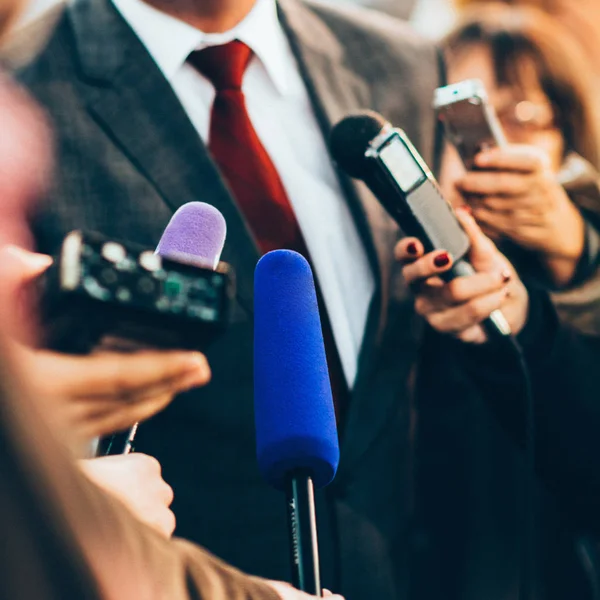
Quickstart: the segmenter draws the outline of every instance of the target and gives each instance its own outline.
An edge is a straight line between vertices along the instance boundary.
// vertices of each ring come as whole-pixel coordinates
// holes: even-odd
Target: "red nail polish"
[[[408,253],[412,255],[416,255],[418,251],[418,250],[417,246],[415,242],[412,242],[408,244],[406,249]]]
[[[435,257],[434,260],[434,265],[439,268],[444,267],[448,265],[450,261],[450,258],[447,252],[443,252]]]

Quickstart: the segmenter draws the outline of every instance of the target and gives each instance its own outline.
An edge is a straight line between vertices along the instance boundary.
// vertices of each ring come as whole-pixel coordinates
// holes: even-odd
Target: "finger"
[[[466,277],[459,277],[447,283],[440,288],[425,287],[421,289],[419,294],[415,300],[415,309],[418,314],[424,316],[463,304],[477,297],[499,291],[504,288],[511,278],[509,272],[485,272]]]
[[[166,509],[158,514],[154,514],[153,518],[148,519],[147,524],[152,527],[161,534],[168,539],[172,536],[176,526],[176,519],[174,514],[170,509]]]
[[[131,413],[136,413],[139,417],[141,412],[153,410],[151,406],[143,406],[146,405],[155,404],[158,400],[166,396],[172,399],[175,395],[189,390],[209,382],[204,376],[192,371],[192,373],[161,382],[150,387],[144,388],[127,393],[116,394],[112,393],[108,395],[96,396],[91,394],[78,399],[82,402],[87,403],[93,406],[98,400],[103,401],[115,408],[122,407],[124,411],[127,406]]]
[[[457,335],[457,338],[465,343],[476,344],[484,344],[487,340],[487,336],[482,326],[480,325],[475,325],[475,326],[468,328]]]
[[[495,310],[499,309],[502,305],[506,298],[506,294],[505,289],[501,291],[475,298],[459,306],[453,307],[443,311],[430,314],[428,320],[431,326],[440,332],[452,334],[456,335],[484,321]]]
[[[169,507],[172,503],[174,499],[174,492],[171,486],[161,479],[159,482],[159,489],[157,490],[157,494],[158,498],[165,506]]]
[[[110,352],[83,357],[72,356],[42,351],[36,354],[34,366],[37,366],[37,373],[45,374],[54,381],[58,390],[72,396],[85,397],[104,396],[127,397],[143,391],[161,386],[171,386],[173,381],[196,374],[199,382],[207,382],[210,376],[210,371],[206,359],[202,354],[195,352],[167,351],[145,351],[129,354]]]
[[[479,153],[475,158],[475,165],[480,168],[485,169],[492,169],[525,173],[530,173],[551,167],[548,155],[544,151],[534,147],[525,145],[508,145],[510,146],[492,148]]]
[[[413,285],[422,282],[431,277],[436,276],[450,269],[452,265],[452,259],[448,252],[442,250],[431,252],[409,264],[407,264],[402,268],[403,275],[408,285]]]
[[[13,260],[20,269],[21,277],[25,280],[32,279],[45,271],[52,264],[53,260],[50,256],[43,254],[31,252],[15,245],[5,245],[0,250],[0,263],[9,260]]]
[[[469,199],[469,204],[473,211],[483,208],[494,212],[501,213],[511,214],[518,210],[522,210],[535,207],[528,196],[496,196],[491,195],[487,196],[475,196]]]
[[[496,270],[500,271],[507,267],[493,242],[486,236],[483,233],[468,209],[460,207],[456,211],[457,218],[469,238],[471,245],[470,254],[470,258],[473,265],[477,270],[477,265],[483,265],[487,268],[480,270]]]
[[[532,176],[520,173],[487,171],[470,171],[457,181],[456,185],[460,192],[467,195],[492,196],[520,196],[529,193],[533,187],[535,182]]]
[[[94,356],[99,362],[95,367],[88,380],[88,385],[92,385],[92,381],[98,382],[98,387],[103,386],[105,393],[123,397],[135,396],[141,393],[145,395],[147,391],[163,387],[167,389],[178,388],[178,381],[189,386],[189,378],[201,385],[208,382],[210,378],[210,369],[204,355],[198,352],[162,351],[144,351],[132,354],[108,353]]]
[[[6,245],[0,248],[0,280],[2,284],[0,291],[0,313],[5,331],[14,337],[28,344],[35,344],[37,339],[36,322],[33,304],[35,295],[28,284],[37,276],[44,272],[52,262],[51,257],[41,254],[32,253],[15,246]]]
[[[396,246],[394,252],[396,259],[401,262],[412,262],[424,255],[424,251],[423,244],[416,238],[410,236],[399,241]]]
[[[506,271],[494,271],[490,272],[481,272],[468,277],[458,277],[447,283],[440,292],[441,299],[448,305],[458,305],[469,301],[480,296],[490,294],[502,290],[511,279],[510,274]]]
[[[502,233],[507,233],[520,230],[524,227],[537,227],[539,229],[542,225],[540,217],[529,212],[518,210],[511,212],[502,212],[492,211],[482,207],[473,207],[472,214],[480,226],[485,225],[493,228]]]
[[[122,462],[126,462],[130,464],[134,464],[137,471],[144,472],[149,476],[161,476],[162,471],[162,467],[158,459],[150,455],[143,453],[133,453],[125,456]]]
[[[159,395],[133,403],[126,403],[112,399],[99,401],[83,399],[76,403],[79,409],[72,408],[71,415],[68,419],[81,430],[83,435],[92,436],[107,435],[115,432],[124,430],[139,422],[143,422],[163,410],[172,402],[176,395],[173,391]]]
[[[496,229],[492,226],[481,222],[478,222],[483,233],[495,243],[497,243],[502,240],[504,233]]]

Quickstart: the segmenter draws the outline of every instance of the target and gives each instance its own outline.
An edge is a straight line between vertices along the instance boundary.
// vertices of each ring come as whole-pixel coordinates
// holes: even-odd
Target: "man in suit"
[[[58,168],[49,201],[34,223],[39,250],[54,253],[65,233],[76,227],[97,229],[108,235],[154,246],[174,209],[191,200],[208,201],[224,213],[229,229],[223,257],[236,271],[238,286],[233,322],[227,333],[206,352],[214,376],[207,388],[180,397],[163,413],[141,427],[136,447],[158,458],[174,491],[179,534],[199,542],[238,567],[269,578],[290,579],[284,501],[261,481],[255,464],[252,398],[252,296],[254,267],[261,252],[276,247],[294,247],[309,255],[318,279],[332,376],[340,418],[341,466],[334,484],[316,496],[324,584],[355,600],[379,597],[404,599],[408,593],[408,555],[412,541],[411,434],[415,367],[421,330],[392,252],[400,232],[372,195],[333,168],[324,143],[333,124],[350,111],[369,106],[404,128],[427,162],[436,166],[435,120],[429,105],[440,76],[437,52],[396,21],[361,9],[304,3],[299,0],[183,0],[146,3],[136,0],[78,0],[64,11],[44,50],[20,77],[49,112],[57,133]],[[478,402],[472,383],[460,377],[455,346],[429,344],[419,380],[428,400],[462,397]],[[449,597],[467,587],[475,597],[502,598],[518,579],[518,553],[506,557],[502,584],[474,588],[462,580],[464,547],[458,548]],[[419,549],[427,545],[427,535],[418,535]]]

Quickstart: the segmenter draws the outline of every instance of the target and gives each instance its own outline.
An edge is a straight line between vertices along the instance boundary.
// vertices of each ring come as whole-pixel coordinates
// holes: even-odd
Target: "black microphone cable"
[[[524,409],[524,442],[523,446],[524,460],[524,465],[522,481],[522,500],[523,520],[521,550],[519,590],[519,600],[533,600],[534,596],[535,562],[535,525],[536,521],[535,506],[535,468],[536,464],[535,443],[535,402],[531,377],[524,351],[514,335],[505,337],[505,347],[512,355],[515,365],[515,372],[518,372],[521,385],[521,393]]]

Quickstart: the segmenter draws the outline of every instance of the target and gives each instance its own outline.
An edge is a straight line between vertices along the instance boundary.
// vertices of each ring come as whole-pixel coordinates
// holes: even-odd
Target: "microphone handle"
[[[96,455],[98,457],[105,456],[129,454],[133,450],[134,440],[138,429],[139,423],[135,423],[134,425],[125,431],[113,434],[100,440]]]
[[[506,340],[512,336],[512,332],[509,324],[501,311],[498,309],[493,311],[490,315],[482,324],[487,334],[492,338],[498,340]],[[458,277],[474,275],[475,271],[470,263],[463,259],[459,259],[448,272],[442,274],[442,278],[448,282]]]
[[[288,510],[288,521],[291,545],[292,581],[294,587],[313,596],[322,597],[322,591],[320,577],[320,572],[313,482],[307,470],[295,470],[289,474],[286,483],[286,498]]]

